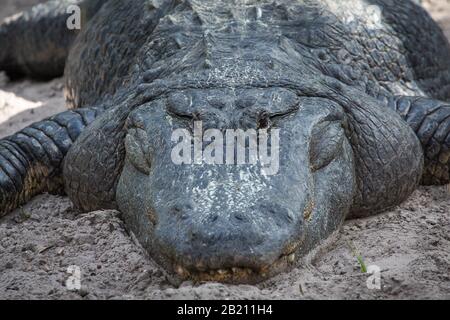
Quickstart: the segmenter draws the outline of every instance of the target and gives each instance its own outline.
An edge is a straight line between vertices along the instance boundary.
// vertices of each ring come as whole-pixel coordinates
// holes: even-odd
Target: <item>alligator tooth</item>
[[[180,276],[184,276],[186,274],[186,270],[181,266],[177,266],[176,269],[176,273]]]
[[[196,263],[196,268],[201,272],[207,271],[206,270],[205,265],[201,262],[197,264]]]
[[[233,273],[238,273],[239,271],[239,269],[235,267],[233,267],[232,270]]]
[[[220,275],[224,275],[228,272],[227,271],[223,269],[221,269],[217,270],[218,274]]]
[[[293,254],[295,253],[291,254],[287,257],[288,261],[292,263],[293,262],[295,261],[295,254]]]

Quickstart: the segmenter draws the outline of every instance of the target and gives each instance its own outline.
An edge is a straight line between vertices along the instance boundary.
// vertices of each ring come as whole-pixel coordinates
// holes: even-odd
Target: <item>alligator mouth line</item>
[[[196,269],[188,269],[180,265],[175,265],[174,270],[179,278],[183,280],[191,280],[195,282],[217,282],[228,283],[251,284],[258,283],[284,271],[288,270],[294,266],[297,259],[296,251],[300,244],[298,243],[293,245],[287,254],[282,254],[276,261],[269,265],[257,269],[248,267],[236,267],[217,269],[211,269],[203,271]]]

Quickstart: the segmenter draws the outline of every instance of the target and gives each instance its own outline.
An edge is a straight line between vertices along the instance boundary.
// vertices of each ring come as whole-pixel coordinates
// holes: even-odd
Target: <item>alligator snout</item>
[[[218,278],[223,281],[225,277],[232,279],[244,275],[256,277],[263,277],[274,268],[278,268],[278,263],[294,262],[295,258],[294,252],[301,241],[298,234],[301,234],[302,222],[301,216],[280,204],[260,201],[244,211],[234,210],[230,208],[223,210],[205,210],[200,206],[190,203],[181,203],[170,208],[168,213],[156,228],[155,235],[161,248],[166,252],[175,272],[181,276],[202,279],[213,279]],[[172,231],[176,224],[177,232]]]

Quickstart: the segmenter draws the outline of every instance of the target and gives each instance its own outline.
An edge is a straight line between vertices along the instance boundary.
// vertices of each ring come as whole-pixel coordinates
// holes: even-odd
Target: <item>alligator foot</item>
[[[399,113],[402,117],[411,127],[416,133],[423,147],[425,158],[425,164],[422,182],[425,185],[444,185],[450,183],[450,103],[422,97],[415,97],[401,96],[392,98],[389,103],[389,106]]]
[[[28,201],[34,196],[43,192],[58,193],[63,193],[63,179],[61,173],[62,162],[66,154],[73,143],[81,133],[103,110],[102,108],[86,108],[61,113],[48,119],[36,123],[9,137],[0,140],[0,217],[15,209]]]

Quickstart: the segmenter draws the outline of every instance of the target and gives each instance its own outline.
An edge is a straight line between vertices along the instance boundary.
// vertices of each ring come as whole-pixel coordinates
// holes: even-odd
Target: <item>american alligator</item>
[[[421,184],[449,184],[450,152],[450,104],[445,102],[450,100],[450,47],[441,30],[424,10],[414,1],[368,0],[136,0],[86,0],[82,1],[50,1],[8,20],[0,26],[0,68],[13,77],[53,78],[64,73],[68,111],[36,123],[0,141],[0,215],[6,214],[43,192],[66,193],[80,211],[115,209],[120,211],[128,229],[159,264],[182,279],[211,280],[230,282],[256,282],[298,265],[336,234],[345,219],[365,217],[382,212],[403,202]],[[260,165],[175,164],[171,157],[173,146],[172,133],[181,127],[192,133],[194,122],[200,121],[204,129],[280,130],[279,172],[272,175],[264,174]],[[69,3],[79,4],[82,15],[82,30],[68,30],[66,22],[71,16],[66,7]]]

